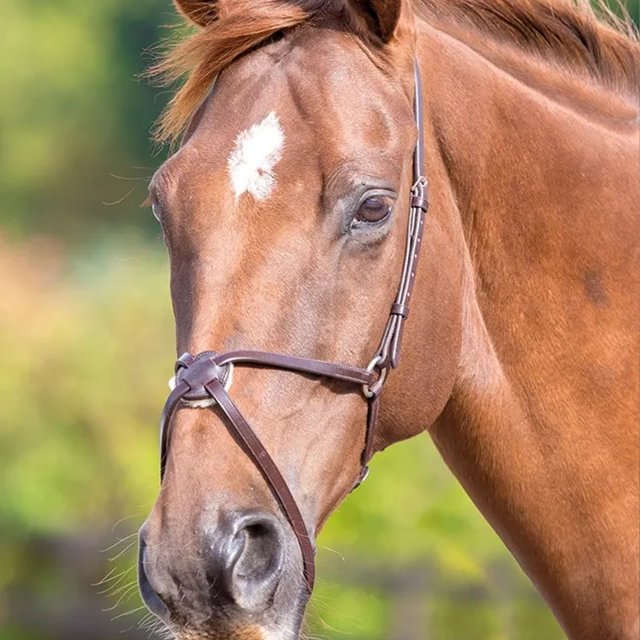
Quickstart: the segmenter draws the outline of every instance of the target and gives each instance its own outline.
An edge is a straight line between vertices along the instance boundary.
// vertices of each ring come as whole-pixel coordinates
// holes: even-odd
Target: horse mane
[[[472,29],[497,41],[514,45],[544,60],[556,61],[570,70],[580,72],[612,90],[637,93],[640,88],[640,52],[637,29],[620,3],[619,7],[623,17],[617,16],[603,0],[482,0],[418,0],[417,5],[426,21],[451,22],[459,27]]]
[[[596,0],[596,9],[586,0],[408,0],[422,19],[454,22],[457,26],[472,28],[499,41],[512,43],[535,55],[556,60],[568,67],[583,72],[614,90],[637,91],[640,87],[640,51],[636,29],[628,17],[619,18],[600,0]],[[205,98],[217,75],[236,59],[282,32],[310,21],[333,3],[320,0],[234,0],[218,3],[215,20],[172,45],[148,71],[148,77],[159,78],[166,86],[184,80],[159,119],[154,132],[155,139],[160,142],[175,140],[182,133]],[[348,11],[343,11],[344,18],[348,20]]]

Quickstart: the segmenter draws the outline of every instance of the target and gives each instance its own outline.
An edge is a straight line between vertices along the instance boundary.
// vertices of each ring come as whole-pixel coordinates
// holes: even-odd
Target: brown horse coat
[[[640,402],[640,249],[638,115],[638,46],[635,38],[597,20],[589,8],[560,0],[444,0],[440,2],[179,2],[181,11],[204,27],[166,60],[160,71],[189,76],[161,124],[160,137],[178,135],[197,110],[182,147],[157,173],[150,190],[170,251],[178,350],[255,348],[363,364],[376,344],[400,269],[413,139],[411,68],[416,55],[425,87],[426,157],[432,204],[401,367],[391,375],[383,397],[377,450],[428,429],[447,463],[539,589],[572,639],[637,639],[640,632],[639,436]],[[304,605],[298,553],[270,495],[213,410],[185,409],[178,412],[163,491],[143,531],[142,565],[145,583],[163,604],[155,607],[184,638],[296,638]],[[311,528],[315,532],[350,489],[359,468],[364,407],[360,398],[335,384],[257,370],[238,374],[236,398],[288,480]],[[268,166],[270,191],[236,192],[228,161],[240,134],[264,122],[273,112],[284,140]],[[268,517],[276,533],[244,537],[242,550],[267,563],[278,547],[281,563],[268,593],[239,591],[237,575],[224,573],[236,515],[249,509]],[[352,192],[382,184],[397,196],[391,221],[364,231],[352,223]]]

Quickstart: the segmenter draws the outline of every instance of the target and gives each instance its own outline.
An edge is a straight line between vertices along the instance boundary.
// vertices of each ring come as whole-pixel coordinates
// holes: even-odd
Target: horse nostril
[[[284,536],[281,525],[275,518],[265,515],[247,515],[234,522],[234,532],[229,541],[225,577],[228,590],[238,606],[249,611],[259,611],[265,609],[271,602],[282,573],[284,560]]]

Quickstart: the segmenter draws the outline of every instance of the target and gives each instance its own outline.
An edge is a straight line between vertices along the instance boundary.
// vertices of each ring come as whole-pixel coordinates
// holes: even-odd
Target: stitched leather
[[[404,323],[409,313],[409,304],[415,280],[428,205],[427,182],[423,174],[423,136],[422,91],[418,65],[414,62],[415,87],[414,110],[418,135],[413,162],[414,183],[411,190],[409,215],[405,253],[399,286],[380,344],[369,367],[365,368],[276,353],[247,350],[241,350],[220,354],[209,351],[194,355],[185,352],[176,363],[176,385],[166,401],[162,412],[160,430],[160,459],[161,481],[164,477],[169,452],[171,418],[181,402],[213,399],[225,416],[227,425],[236,440],[260,472],[295,534],[301,551],[305,583],[310,594],[314,586],[315,572],[314,559],[315,551],[312,539],[296,501],[284,477],[262,443],[231,399],[224,386],[231,377],[231,366],[264,367],[335,379],[352,384],[361,385],[368,402],[367,421],[361,460],[361,471],[356,487],[365,479],[372,454],[379,407],[379,399],[389,370],[398,366]]]

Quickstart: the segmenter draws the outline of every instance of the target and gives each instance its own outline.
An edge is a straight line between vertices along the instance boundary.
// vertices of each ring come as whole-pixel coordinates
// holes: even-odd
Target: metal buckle
[[[389,368],[385,367],[379,369],[379,378],[371,385],[364,383],[362,386],[363,393],[367,398],[371,398],[379,394],[386,380]],[[372,374],[384,357],[381,355],[376,355],[365,369],[368,372]]]
[[[359,478],[352,488],[350,492],[352,492],[359,488],[369,476],[370,470],[369,466],[367,465],[361,472],[361,474]]]
[[[420,176],[416,181],[411,188],[411,195],[415,196],[419,196],[426,190],[428,183],[426,176]]]

